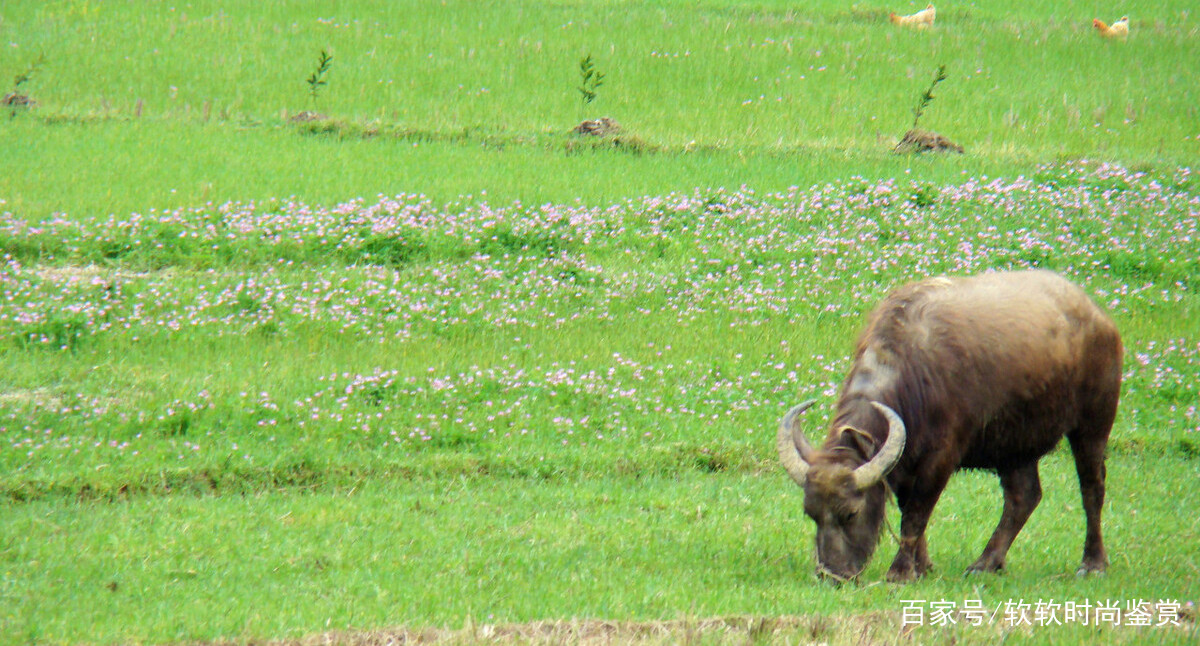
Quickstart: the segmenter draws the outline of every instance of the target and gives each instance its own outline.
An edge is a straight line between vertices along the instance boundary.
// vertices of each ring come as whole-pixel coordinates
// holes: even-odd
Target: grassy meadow
[[[37,103],[0,108],[0,642],[19,644],[385,643],[420,637],[455,642],[846,643],[1183,643],[1196,640],[1200,573],[1200,202],[1200,71],[1200,20],[1188,1],[939,4],[937,25],[924,33],[894,29],[886,15],[919,5],[758,2],[116,2],[7,2],[0,9],[0,95],[19,92]],[[808,436],[820,436],[863,314],[891,288],[918,277],[1034,267],[1055,269],[1081,285],[1117,320],[1127,347],[1123,396],[1110,447],[1105,529],[1112,564],[1106,577],[1075,579],[1084,526],[1073,465],[1064,448],[1042,462],[1045,497],[1012,549],[1006,574],[963,578],[1000,516],[1001,491],[990,473],[957,474],[935,512],[928,536],[936,571],[908,587],[882,582],[896,545],[888,534],[859,585],[834,588],[813,577],[812,525],[772,453],[776,420],[794,402],[816,397]],[[902,157],[891,153],[939,64],[949,72],[919,121],[966,147],[966,155]],[[981,603],[989,618],[980,625],[904,621],[914,603]],[[1118,604],[1122,620],[1049,622],[1034,610],[1061,604]],[[618,137],[598,140],[567,134],[580,120],[604,115],[624,126]],[[581,101],[579,63],[589,53],[605,78],[592,103]],[[1132,17],[1127,41],[1102,42],[1090,20]],[[328,73],[314,77],[320,51],[334,57]]]
[[[1089,22],[1118,10],[1099,2],[981,3],[940,7],[937,29],[916,34],[886,27],[887,12],[916,8],[878,4],[760,2],[356,2],[352,4],[216,2],[156,3],[79,1],[6,3],[0,26],[0,81],[5,82],[45,59],[21,90],[40,102],[35,115],[6,124],[6,159],[0,187],[9,208],[37,217],[56,212],[102,214],[292,196],[323,204],[401,192],[428,194],[440,203],[485,192],[496,202],[602,202],[709,186],[779,190],[825,181],[833,163],[839,174],[888,179],[910,170],[933,180],[1020,172],[1059,158],[1098,158],[1130,164],[1187,165],[1197,152],[1197,70],[1183,62],[1200,59],[1195,10],[1187,0],[1126,3],[1135,32],[1126,43],[1100,43]],[[921,123],[963,144],[970,155],[949,161],[895,159],[887,153],[912,122],[911,108],[940,63],[950,74]],[[668,154],[563,158],[564,133],[584,118],[612,116],[647,148]],[[589,53],[606,77],[591,105],[580,102],[578,64]],[[332,124],[298,129],[323,135],[299,137],[287,118],[305,110],[331,115]],[[334,56],[315,101],[306,83],[322,49]]]

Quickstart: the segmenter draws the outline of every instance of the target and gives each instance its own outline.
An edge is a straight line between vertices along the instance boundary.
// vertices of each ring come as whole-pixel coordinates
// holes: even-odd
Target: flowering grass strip
[[[91,220],[64,217],[31,224],[7,213],[0,228],[9,256],[0,274],[0,347],[13,377],[0,395],[0,458],[13,493],[39,482],[70,482],[102,465],[134,476],[174,469],[272,481],[299,473],[380,468],[388,460],[446,452],[551,456],[583,451],[631,455],[645,467],[754,468],[770,456],[764,434],[782,405],[801,396],[832,397],[845,369],[847,346],[861,314],[892,285],[926,275],[1048,265],[1077,281],[1118,317],[1127,338],[1127,375],[1115,446],[1155,446],[1197,453],[1200,334],[1196,321],[1200,199],[1192,193],[1190,169],[1156,177],[1109,164],[1048,167],[1032,179],[968,179],[951,187],[853,180],[771,195],[717,191],[642,198],[604,207],[461,204],[438,208],[419,196],[348,202],[328,209],[286,202]],[[97,375],[47,384],[46,373]]]
[[[634,260],[765,262],[804,255],[813,259],[853,250],[854,257],[843,260],[849,279],[861,278],[861,271],[903,267],[909,272],[965,271],[984,266],[1037,264],[1051,259],[1084,275],[1108,268],[1124,276],[1193,281],[1199,202],[1191,169],[1181,168],[1163,177],[1112,165],[1081,162],[1043,168],[1031,178],[1002,179],[972,178],[948,186],[853,179],[760,197],[751,191],[703,191],[627,200],[607,206],[456,203],[438,206],[422,195],[355,199],[327,209],[290,201],[217,205],[117,217],[55,217],[32,223],[11,212],[0,213],[0,239],[9,258],[27,265],[112,265],[143,270],[177,267],[202,269],[299,263],[340,266],[376,265],[403,268],[429,261],[465,262],[473,258],[582,256],[599,261],[634,255]],[[1156,256],[1166,248],[1182,253]]]

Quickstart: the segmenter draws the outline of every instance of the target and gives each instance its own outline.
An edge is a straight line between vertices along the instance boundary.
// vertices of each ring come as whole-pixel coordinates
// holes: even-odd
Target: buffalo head
[[[893,410],[877,402],[871,402],[887,422],[887,439],[878,451],[874,453],[874,442],[864,430],[847,426],[838,429],[821,450],[813,449],[799,428],[798,417],[814,402],[808,401],[793,408],[782,419],[777,437],[777,449],[786,471],[804,491],[804,511],[817,524],[816,547],[818,575],[841,581],[855,578],[866,566],[876,547],[884,519],[887,490],[884,478],[898,460],[904,448],[906,435],[904,424]]]

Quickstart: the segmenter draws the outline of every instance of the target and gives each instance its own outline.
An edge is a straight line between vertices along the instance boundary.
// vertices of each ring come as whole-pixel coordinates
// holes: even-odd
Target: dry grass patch
[[[832,618],[791,616],[777,617],[738,616],[722,618],[655,621],[561,620],[508,624],[470,624],[462,628],[398,628],[358,632],[331,632],[292,640],[220,642],[205,646],[230,646],[237,644],[260,646],[389,646],[401,644],[589,644],[745,644],[749,643],[830,644],[871,644],[895,638],[898,633],[899,613],[873,613],[849,618],[842,623]]]
[[[197,644],[193,646],[395,646],[405,644],[518,645],[573,645],[766,644],[852,646],[883,644],[990,644],[1004,642],[1039,643],[1059,637],[1068,640],[1091,638],[1105,643],[1130,644],[1151,641],[1162,643],[1189,643],[1198,636],[1194,615],[1181,614],[1179,626],[1137,628],[1121,626],[1009,626],[1000,621],[976,627],[962,624],[951,626],[903,625],[901,612],[873,612],[840,617],[820,616],[736,616],[719,618],[652,621],[618,621],[580,619],[504,624],[469,624],[461,628],[395,628],[359,632],[337,631],[288,640],[241,640]]]

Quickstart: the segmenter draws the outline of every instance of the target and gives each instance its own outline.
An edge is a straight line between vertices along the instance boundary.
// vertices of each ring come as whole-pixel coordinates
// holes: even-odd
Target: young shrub
[[[576,88],[581,96],[581,115],[586,111],[586,107],[596,99],[598,88],[602,86],[605,75],[596,68],[592,57],[590,53],[579,62],[580,85]]]
[[[318,61],[318,66],[310,75],[306,81],[309,86],[310,97],[315,108],[317,104],[320,89],[328,83],[324,77],[329,72],[333,58],[324,50],[321,50]]]
[[[34,60],[25,71],[16,75],[11,90],[0,99],[0,105],[10,108],[10,118],[15,118],[20,110],[26,110],[37,105],[36,100],[22,92],[22,86],[29,82],[45,61],[44,53]]]
[[[294,123],[307,124],[324,121],[328,118],[316,110],[321,88],[327,85],[326,75],[331,68],[333,58],[322,48],[319,56],[317,66],[305,81],[309,88],[309,96],[314,110],[305,110],[293,115],[289,120]]]

